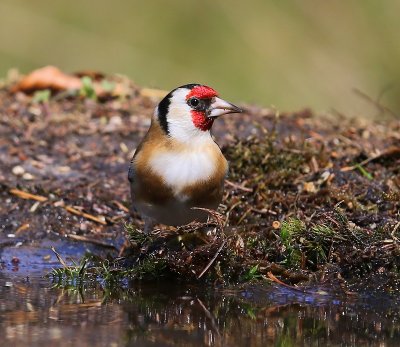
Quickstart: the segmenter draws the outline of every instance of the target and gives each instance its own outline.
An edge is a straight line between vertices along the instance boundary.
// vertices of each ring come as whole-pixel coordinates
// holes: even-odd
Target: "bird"
[[[129,167],[128,178],[130,185],[132,205],[144,221],[144,232],[149,234],[157,223],[177,227],[194,221],[205,222],[209,216],[203,209],[217,209],[222,199],[224,187],[224,182],[228,169],[228,164],[220,148],[214,140],[210,131],[216,118],[226,114],[243,112],[240,108],[220,98],[214,89],[206,85],[194,83],[184,85],[176,88],[167,94],[155,108],[148,131],[134,153]]]

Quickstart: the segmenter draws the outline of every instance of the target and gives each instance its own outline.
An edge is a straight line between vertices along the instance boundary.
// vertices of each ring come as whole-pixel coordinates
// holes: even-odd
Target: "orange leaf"
[[[35,70],[23,78],[12,88],[12,92],[16,92],[20,91],[25,92],[32,92],[37,90],[50,89],[54,91],[77,89],[81,89],[82,85],[81,79],[75,76],[66,74],[57,68],[53,66],[48,66]]]

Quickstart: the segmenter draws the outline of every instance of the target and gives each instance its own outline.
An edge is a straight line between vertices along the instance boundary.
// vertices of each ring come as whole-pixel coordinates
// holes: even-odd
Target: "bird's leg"
[[[149,217],[145,216],[143,217],[144,221],[144,233],[147,234],[151,233],[152,232],[154,227],[156,223],[154,219],[153,219]]]

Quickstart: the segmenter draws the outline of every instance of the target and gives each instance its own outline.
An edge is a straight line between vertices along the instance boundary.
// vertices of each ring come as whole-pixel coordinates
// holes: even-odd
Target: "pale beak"
[[[209,108],[207,112],[207,117],[212,118],[218,117],[225,114],[234,113],[242,113],[243,111],[238,107],[224,100],[217,97],[215,97]]]

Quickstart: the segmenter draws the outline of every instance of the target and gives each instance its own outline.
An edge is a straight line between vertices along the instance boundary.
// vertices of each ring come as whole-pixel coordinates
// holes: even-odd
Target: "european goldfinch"
[[[145,222],[145,232],[150,232],[155,223],[161,223],[166,225],[177,226],[194,221],[201,222],[207,220],[207,212],[192,207],[216,209],[221,201],[223,193],[224,179],[227,173],[228,164],[219,147],[213,140],[210,131],[214,121],[218,117],[225,114],[243,112],[240,108],[218,97],[218,93],[213,89],[207,86],[198,84],[188,84],[172,90],[158,105],[153,115],[150,128],[134,154],[129,169],[128,178],[130,182],[133,207],[140,213]]]

